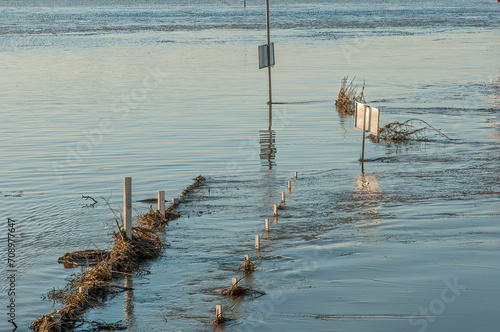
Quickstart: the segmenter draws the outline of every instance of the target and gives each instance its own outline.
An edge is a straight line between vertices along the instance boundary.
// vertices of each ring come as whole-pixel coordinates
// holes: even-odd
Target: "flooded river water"
[[[136,201],[156,196],[157,190],[165,190],[167,199],[175,197],[201,173],[207,180],[179,210],[182,217],[169,225],[163,235],[169,244],[161,258],[147,263],[148,277],[121,280],[135,290],[121,293],[86,314],[85,319],[127,323],[130,331],[211,331],[211,308],[220,303],[230,319],[223,331],[495,331],[498,325],[500,190],[500,41],[498,33],[500,4],[492,1],[298,1],[271,1],[271,38],[276,44],[276,65],[273,69],[273,127],[275,140],[272,156],[259,142],[261,131],[268,129],[267,73],[258,69],[257,46],[266,43],[264,1],[216,1],[150,1],[105,3],[94,1],[81,3],[54,1],[0,1],[0,134],[2,139],[0,168],[1,292],[0,331],[11,330],[8,313],[11,268],[7,265],[9,218],[15,221],[16,246],[15,293],[17,331],[28,331],[29,323],[59,306],[43,297],[49,289],[63,286],[72,272],[57,263],[57,258],[70,251],[110,247],[114,220],[105,200],[118,209],[122,206],[123,177],[132,177],[135,214],[146,211],[149,205]],[[426,121],[450,138],[428,131],[428,141],[402,145],[366,142],[364,173],[358,161],[361,150],[361,132],[354,129],[354,120],[336,112],[335,101],[343,76],[356,77],[355,84],[365,84],[365,102],[380,109],[380,125],[414,118]],[[268,293],[263,297],[235,300],[219,296],[220,290],[230,285],[247,253],[258,269],[240,285]],[[283,190],[286,194],[286,207],[264,233],[264,218],[273,218],[273,204],[279,204]],[[254,251],[254,235],[261,235],[261,251]],[[90,195],[99,202],[92,208],[82,195]]]

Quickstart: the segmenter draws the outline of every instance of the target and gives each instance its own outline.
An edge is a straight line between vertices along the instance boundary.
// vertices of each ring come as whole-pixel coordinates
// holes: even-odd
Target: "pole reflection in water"
[[[259,131],[260,156],[261,164],[262,166],[266,166],[271,169],[276,166],[275,159],[276,155],[275,138],[275,133],[272,129],[272,103],[268,102],[269,107],[268,120],[268,129]]]
[[[363,223],[360,224],[360,234],[367,235],[375,233],[380,229],[380,223],[381,223],[379,210],[381,206],[379,202],[383,195],[379,187],[378,180],[375,174],[371,173],[363,173],[355,179],[354,200],[359,204],[357,204],[363,217]]]
[[[260,130],[259,132],[260,154],[260,158],[262,166],[266,166],[271,169],[276,166],[275,159],[276,155],[275,138],[275,131],[268,129],[270,130]]]
[[[124,304],[125,320],[129,326],[133,325],[135,318],[134,314],[133,291],[131,290],[125,290],[124,295]],[[126,275],[124,278],[124,287],[128,288],[132,288],[133,286],[133,281],[131,276]]]

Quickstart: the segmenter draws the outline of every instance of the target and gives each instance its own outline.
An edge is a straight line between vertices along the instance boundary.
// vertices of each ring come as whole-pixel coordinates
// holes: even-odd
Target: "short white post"
[[[259,235],[255,235],[255,248],[256,250],[260,249],[260,242]]]
[[[269,219],[265,219],[265,230],[268,231],[269,229]]]
[[[273,212],[275,218],[276,216],[277,218],[277,206],[278,205],[274,204],[274,214]]]
[[[294,172],[294,180],[297,180],[298,178],[298,173],[296,172]]]
[[[84,293],[82,294],[88,295],[88,287],[86,286],[80,286],[78,289],[79,293]]]
[[[172,205],[174,205],[174,206],[179,204],[179,198],[173,198],[172,201]]]
[[[165,191],[158,191],[158,209],[163,217],[165,214]]]
[[[237,278],[232,278],[232,285],[234,288],[237,284]]]
[[[124,177],[124,205],[123,209],[124,213],[124,218],[122,227],[124,227],[127,236],[130,240],[132,237],[132,181],[131,177]]]
[[[220,316],[221,318],[223,314],[221,305],[216,305],[216,319],[220,318]]]
[[[282,192],[281,195],[281,205],[283,205],[284,207],[285,203],[285,192]]]
[[[244,261],[249,261],[249,255],[245,255],[244,257]]]
[[[288,181],[288,190],[290,193],[291,189],[291,181]]]

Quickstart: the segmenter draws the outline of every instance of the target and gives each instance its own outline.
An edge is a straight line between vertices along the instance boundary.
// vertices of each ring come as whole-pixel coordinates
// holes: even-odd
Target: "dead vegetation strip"
[[[75,263],[79,258],[89,262],[89,257],[96,261],[95,266],[81,273],[70,276],[68,283],[64,289],[52,289],[46,294],[49,299],[62,303],[62,308],[41,317],[32,323],[30,328],[35,331],[51,332],[62,331],[70,331],[74,329],[76,322],[83,322],[79,317],[88,309],[102,302],[110,295],[117,292],[117,288],[121,291],[131,289],[112,284],[116,280],[121,278],[123,274],[131,274],[140,271],[143,262],[160,256],[165,246],[161,238],[160,233],[169,221],[179,218],[179,214],[175,212],[175,207],[172,203],[163,216],[159,211],[154,211],[151,207],[147,213],[139,216],[137,222],[138,226],[132,228],[132,238],[128,239],[119,223],[119,215],[113,211],[118,230],[113,233],[113,248],[109,251],[78,251],[71,253],[67,253],[62,257],[64,261]],[[201,186],[205,178],[201,175],[194,179],[194,183],[183,190],[181,197],[181,202],[197,188]],[[117,324],[98,323],[101,330],[120,330],[124,326]],[[96,322],[86,322],[91,324]]]

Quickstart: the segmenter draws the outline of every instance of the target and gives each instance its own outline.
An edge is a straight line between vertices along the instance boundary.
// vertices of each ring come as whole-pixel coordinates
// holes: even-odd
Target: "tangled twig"
[[[97,200],[96,200],[90,196],[81,195],[83,196],[81,197],[86,199],[84,200],[89,200],[90,198],[93,202],[93,203],[85,205],[86,206],[82,206],[86,208],[91,207],[93,208],[98,203]]]
[[[368,136],[374,140],[382,140],[389,143],[403,143],[409,141],[426,141],[427,137],[425,134],[426,130],[432,130],[436,132],[447,139],[451,140],[451,138],[446,135],[441,130],[434,127],[427,122],[423,120],[419,119],[410,119],[403,122],[396,121],[388,124],[380,128],[378,138],[372,135]],[[425,124],[425,126],[420,128],[413,125],[414,120]]]

